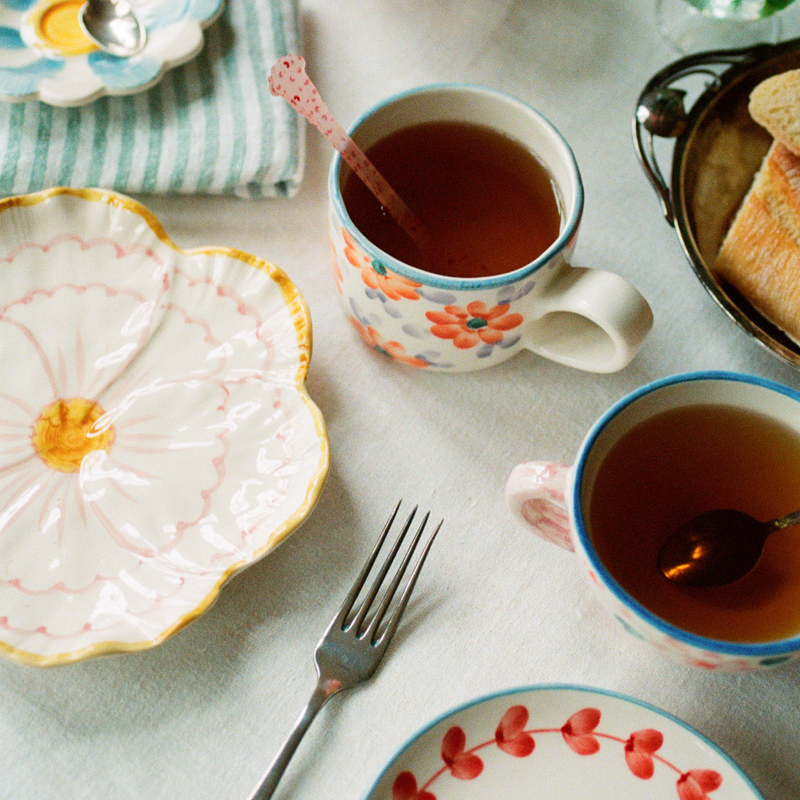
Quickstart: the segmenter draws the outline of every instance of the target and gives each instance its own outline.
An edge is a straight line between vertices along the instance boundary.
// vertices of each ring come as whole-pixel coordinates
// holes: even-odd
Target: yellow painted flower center
[[[115,439],[115,430],[113,424],[96,428],[95,424],[105,413],[102,407],[93,401],[77,397],[57,400],[42,411],[33,426],[32,443],[37,454],[48,467],[63,472],[71,472],[78,471],[84,457],[90,453],[99,450],[108,450]]]
[[[37,38],[42,46],[65,56],[86,54],[96,49],[95,45],[82,30],[79,21],[79,12],[84,0],[46,0],[35,7],[31,21]]]

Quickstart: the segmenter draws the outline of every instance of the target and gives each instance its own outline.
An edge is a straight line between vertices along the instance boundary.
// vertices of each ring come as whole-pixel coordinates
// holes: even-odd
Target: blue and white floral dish
[[[53,106],[70,107],[83,105],[105,95],[125,95],[142,91],[156,84],[166,71],[189,61],[199,53],[204,43],[203,30],[221,14],[224,0],[129,0],[147,31],[147,42],[140,52],[130,57],[119,57],[100,51],[81,29],[77,16],[84,0],[0,0],[0,100],[15,102],[37,100]]]

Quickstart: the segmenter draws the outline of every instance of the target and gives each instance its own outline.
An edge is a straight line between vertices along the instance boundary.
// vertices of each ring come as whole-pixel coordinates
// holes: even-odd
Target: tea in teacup
[[[401,261],[424,270],[445,275],[474,278],[507,273],[531,263],[557,240],[561,226],[560,201],[552,176],[526,146],[489,126],[454,121],[440,121],[408,126],[386,136],[367,149],[367,156],[422,222],[438,247],[430,252],[422,250],[387,212],[359,177],[351,172],[342,186],[342,196],[352,222],[372,243]]]
[[[689,406],[665,411],[640,423],[614,444],[597,471],[586,512],[590,538],[600,559],[623,589],[650,611],[682,629],[710,638],[745,642],[777,640],[800,633],[800,530],[789,528],[771,535],[756,569],[732,585],[710,588],[684,588],[666,579],[658,569],[658,554],[665,541],[685,522],[706,511],[723,508],[739,509],[764,522],[800,508],[800,435],[783,423],[751,410],[711,404]]]
[[[671,376],[639,388],[607,410],[588,432],[571,467],[548,461],[524,462],[513,469],[506,484],[506,501],[518,519],[545,539],[576,552],[597,595],[627,632],[686,663],[708,669],[739,671],[772,666],[800,657],[800,530],[797,526],[770,534],[762,558],[753,571],[729,586],[699,589],[671,582],[659,569],[659,553],[665,541],[682,525],[703,512],[728,507],[766,521],[800,509],[800,392],[772,381],[739,373],[699,372]]]

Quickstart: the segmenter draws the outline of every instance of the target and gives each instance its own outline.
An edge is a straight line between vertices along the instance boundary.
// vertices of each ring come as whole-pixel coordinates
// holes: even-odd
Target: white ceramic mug
[[[790,638],[758,643],[742,643],[706,638],[681,629],[657,616],[626,592],[606,567],[593,545],[588,524],[593,488],[600,466],[612,447],[636,425],[663,411],[694,405],[729,406],[757,412],[779,422],[800,433],[800,392],[773,382],[737,373],[701,372],[673,376],[647,385],[621,400],[602,416],[585,437],[572,467],[542,460],[520,464],[512,470],[506,485],[506,501],[513,514],[529,528],[549,541],[576,552],[602,602],[629,633],[654,645],[663,652],[683,662],[708,669],[742,671],[781,664],[800,655],[800,630]]]
[[[413,124],[437,121],[459,121],[492,127],[526,146],[549,171],[562,204],[561,233],[546,251],[530,264],[509,273],[483,278],[456,278],[432,274],[399,261],[372,244],[354,225],[342,200],[342,187],[350,169],[338,154],[333,158],[329,178],[329,228],[334,275],[345,312],[366,342],[408,365],[441,371],[474,370],[500,363],[525,348],[557,362],[593,372],[614,372],[624,367],[635,356],[652,325],[652,313],[646,301],[630,283],[614,273],[570,266],[569,261],[575,245],[584,199],[580,174],[572,150],[555,128],[539,113],[513,97],[482,87],[457,84],[428,86],[397,95],[365,114],[349,132],[363,151],[388,134]]]

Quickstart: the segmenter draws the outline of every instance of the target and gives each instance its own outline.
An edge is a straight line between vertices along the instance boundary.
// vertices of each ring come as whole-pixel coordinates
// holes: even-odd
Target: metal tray
[[[747,108],[750,92],[765,78],[800,66],[800,38],[777,45],[760,45],[746,49],[707,52],[680,58],[654,75],[640,94],[633,123],[634,144],[644,171],[658,195],[666,221],[675,228],[683,249],[700,282],[729,317],[769,351],[793,365],[800,368],[800,347],[761,315],[744,297],[714,274],[711,267],[726,232],[770,144],[771,136],[750,118]],[[665,179],[658,162],[669,156],[663,150],[672,145],[670,180]],[[684,104],[694,90],[696,98],[687,112]]]

